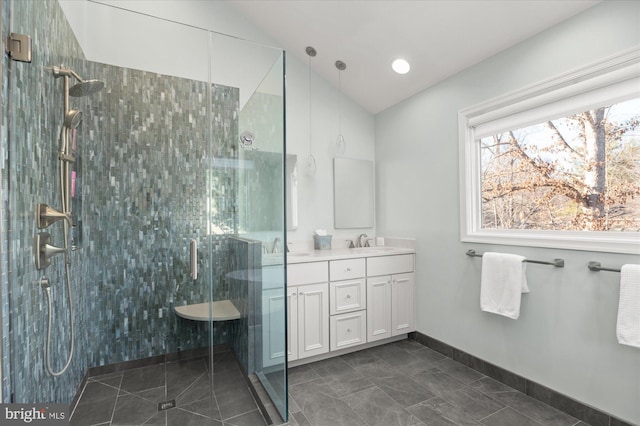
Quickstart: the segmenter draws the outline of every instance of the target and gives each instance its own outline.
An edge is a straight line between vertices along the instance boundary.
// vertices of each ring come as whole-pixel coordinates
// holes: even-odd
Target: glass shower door
[[[246,116],[257,123],[257,133],[277,158],[284,150],[282,51],[94,2],[3,2],[3,28],[13,21],[12,31],[33,35],[33,63],[3,63],[3,84],[8,105],[3,109],[8,163],[2,177],[8,207],[4,208],[3,241],[8,250],[2,294],[4,390],[4,401],[70,403],[82,390],[84,375],[92,376],[87,387],[103,387],[111,393],[94,406],[80,398],[76,413],[105,413],[104,421],[139,422],[158,421],[181,426],[194,419],[213,423],[246,414],[234,411],[233,405],[243,396],[224,387],[234,368],[250,386],[252,376],[265,371],[256,358],[261,356],[261,298],[263,278],[262,242],[279,240],[278,247],[284,251],[284,213],[272,204],[261,209],[251,198],[253,211],[276,211],[269,230],[245,232],[240,216],[243,166],[240,121]],[[67,199],[60,196],[60,187],[68,185],[71,215],[67,229],[65,215],[40,230],[34,218],[42,215],[38,203],[60,210]],[[60,248],[67,237],[71,248],[46,252],[49,265],[38,270],[34,256],[34,235],[47,232],[49,244]],[[286,386],[281,361],[279,382],[266,390],[286,416]],[[65,97],[75,85],[93,79],[104,82],[103,90]],[[46,372],[47,314],[53,313],[49,344],[52,371],[60,371],[70,357],[69,367],[59,377]],[[272,79],[277,82],[265,101],[256,89]],[[284,294],[284,262],[275,279]],[[72,163],[66,178],[60,178],[60,163]],[[51,309],[46,302],[44,284],[50,285]],[[70,292],[65,289],[66,265],[70,270]],[[136,419],[126,417],[127,406],[135,408]],[[247,69],[248,57],[263,65]],[[70,348],[71,335],[75,338],[73,357]],[[70,79],[69,90],[60,69]],[[56,216],[46,209],[44,216]]]

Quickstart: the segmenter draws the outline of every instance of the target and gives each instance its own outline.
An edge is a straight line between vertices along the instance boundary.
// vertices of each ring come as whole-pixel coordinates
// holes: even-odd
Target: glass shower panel
[[[286,321],[284,252],[286,252],[284,162],[285,155],[284,96],[284,54],[282,50],[212,33],[211,77],[214,82],[238,88],[237,97],[239,116],[236,128],[230,129],[233,140],[233,162],[217,157],[215,161],[233,168],[236,194],[235,211],[235,237],[242,242],[235,243],[246,248],[247,260],[237,263],[233,276],[243,276],[243,280],[231,279],[229,290],[232,300],[240,300],[242,318],[236,324],[235,334],[246,335],[247,347],[236,350],[241,366],[252,381],[267,393],[283,420],[287,419],[287,398],[285,344]]]

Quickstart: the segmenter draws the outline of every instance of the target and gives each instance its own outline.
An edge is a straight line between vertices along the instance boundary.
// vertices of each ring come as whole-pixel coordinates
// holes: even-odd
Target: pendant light
[[[312,145],[311,106],[311,58],[316,56],[317,52],[314,47],[308,46],[305,50],[308,56],[308,86],[309,108],[308,110],[309,114],[309,152],[308,156],[305,161],[304,166],[305,173],[310,176],[315,176],[317,170],[316,161],[312,153]]]
[[[346,69],[346,63],[339,60],[335,62],[335,65],[338,70],[339,101],[339,118],[338,122],[339,122],[338,136],[337,136],[334,149],[335,149],[335,154],[338,156],[344,155],[346,150],[346,143],[343,136],[342,131],[342,101],[341,78],[341,72]]]

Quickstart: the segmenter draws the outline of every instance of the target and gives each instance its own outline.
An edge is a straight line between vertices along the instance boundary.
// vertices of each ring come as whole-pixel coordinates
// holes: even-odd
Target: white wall
[[[271,46],[278,44],[251,24],[228,3],[220,1],[191,1],[102,0],[101,3],[140,13],[136,14],[95,3],[73,0],[59,0],[88,58],[93,61],[203,80],[207,80],[206,35],[196,28],[179,28],[174,24],[151,19],[149,15],[238,37]],[[317,163],[317,175],[310,177],[300,170],[298,188],[299,225],[297,230],[288,232],[289,241],[310,240],[315,229],[325,228],[336,237],[350,238],[364,232],[375,236],[375,228],[337,231],[333,227],[333,146],[338,133],[338,114],[339,90],[312,72],[311,77],[311,100],[312,116],[311,125],[312,151]],[[302,52],[305,60],[301,61],[289,52],[286,56],[286,153],[298,155],[298,165],[309,155],[309,96],[306,55]],[[344,96],[342,103],[342,132],[348,144],[344,157],[375,160],[375,117]],[[251,58],[240,57],[239,53],[247,49],[247,43],[214,36],[214,50],[220,48],[219,44],[234,53],[219,55],[234,65],[222,67],[217,60],[212,60],[214,82],[242,87],[256,87],[259,81],[252,82],[252,74],[241,80],[233,80],[244,67],[239,64],[255,64],[257,54],[267,51],[262,55],[263,63],[273,60],[268,49],[253,48],[251,52],[258,52]],[[338,58],[323,57],[321,50],[312,61],[334,61]],[[236,70],[231,73],[215,72],[224,69]],[[247,99],[242,97],[246,90],[241,89],[241,105]]]
[[[309,104],[307,70],[307,64],[287,57],[287,152],[297,154],[299,169],[299,229],[289,233],[289,239],[294,241],[310,239],[315,229],[324,228],[335,237],[352,238],[363,232],[371,236],[375,234],[375,229],[337,230],[333,229],[333,162],[335,141],[339,132],[338,115],[339,92],[323,79],[312,73],[311,82],[311,151],[316,160],[317,172],[315,176],[305,174],[304,163],[309,153]],[[342,133],[345,138],[347,147],[344,157],[375,160],[375,130],[374,117],[350,100],[343,98],[342,105]],[[312,60],[320,60],[321,52]]]
[[[628,263],[639,263],[638,256],[507,246],[494,246],[461,243],[459,239],[459,200],[457,110],[537,82],[636,45],[640,42],[640,11],[638,2],[605,2],[574,18],[458,74],[381,113],[376,116],[377,202],[378,232],[383,235],[417,236],[417,327],[418,331],[632,423],[640,423],[640,350],[616,343],[615,329],[620,274],[587,271],[587,261],[596,260],[613,267]],[[464,256],[468,248],[516,253],[534,259],[565,258],[565,269],[529,264],[527,273],[531,293],[524,296],[520,318],[516,321],[479,311],[480,260]]]

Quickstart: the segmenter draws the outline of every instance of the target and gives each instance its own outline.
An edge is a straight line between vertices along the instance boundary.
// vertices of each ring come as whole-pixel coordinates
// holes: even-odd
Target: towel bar
[[[621,272],[621,269],[608,268],[602,267],[600,262],[592,261],[591,260],[588,264],[588,269],[592,271],[602,271],[617,272]]]
[[[546,261],[541,261],[525,259],[524,262],[531,263],[541,264],[546,265],[551,265],[556,267],[563,268],[565,263],[564,259],[556,258],[558,259],[554,259],[552,262]],[[482,257],[482,254],[478,254],[472,249],[471,249],[466,252],[467,257],[468,256],[473,257]]]

